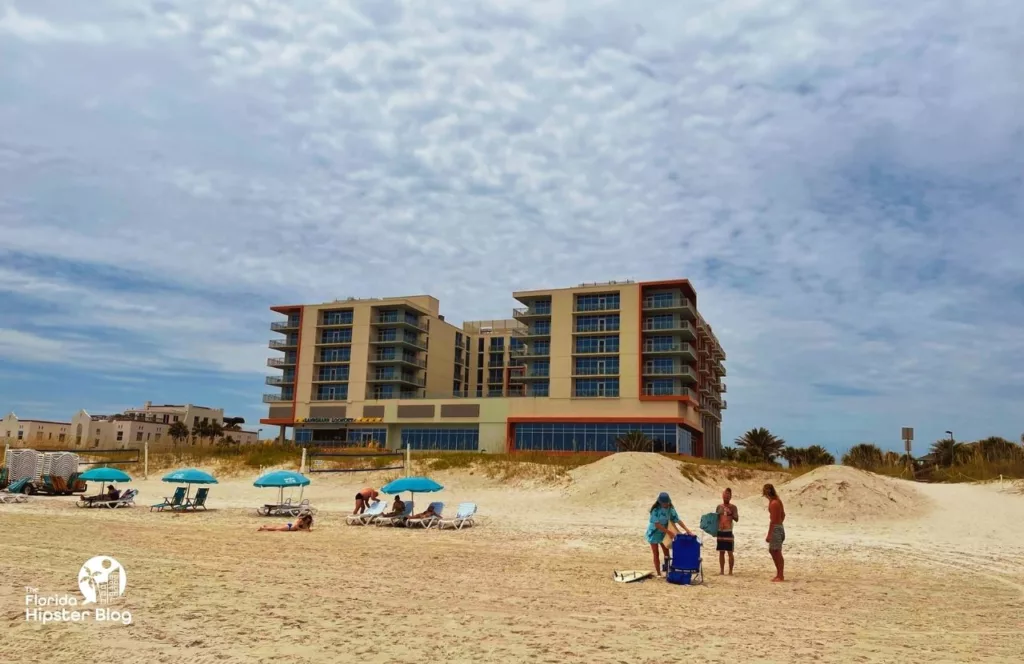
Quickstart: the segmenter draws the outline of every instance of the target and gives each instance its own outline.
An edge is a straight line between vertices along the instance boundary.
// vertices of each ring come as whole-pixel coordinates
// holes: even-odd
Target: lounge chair
[[[316,514],[317,510],[311,506],[308,498],[304,499],[298,503],[292,503],[290,497],[282,503],[278,504],[266,504],[257,509],[257,513],[262,516],[299,516],[303,511],[307,511]]]
[[[205,511],[206,510],[205,503],[210,490],[204,487],[198,490],[194,499],[186,499],[184,504],[177,506],[179,507],[172,508],[179,511],[196,510],[201,508]]]
[[[427,529],[436,524],[441,520],[441,516],[444,506],[444,502],[434,502],[430,504],[436,516],[431,516],[424,518],[410,518],[405,521],[405,525],[408,527],[420,527]]]
[[[367,525],[375,519],[383,514],[387,507],[386,501],[377,501],[369,506],[363,513],[350,515],[345,518],[348,525]]]
[[[439,529],[443,529],[447,527],[451,527],[455,529],[461,529],[467,526],[471,526],[475,525],[475,517],[477,510],[477,505],[474,503],[463,503],[459,505],[455,518],[449,519],[440,519],[437,524]]]
[[[394,516],[378,516],[371,522],[378,526],[395,526],[404,525],[406,520],[414,513],[414,501],[411,500],[405,504],[405,509],[400,515]]]
[[[150,511],[156,510],[161,511],[166,508],[176,509],[176,508],[180,507],[185,498],[186,491],[186,487],[178,487],[171,498],[164,498],[163,502],[155,505],[151,505]]]
[[[4,490],[0,492],[0,503],[18,503],[25,502],[29,499],[23,492],[30,482],[29,478],[23,478],[12,483]]]
[[[114,500],[101,502],[99,506],[110,508],[131,507],[135,507],[134,499],[139,490],[129,489],[122,494],[118,499]]]

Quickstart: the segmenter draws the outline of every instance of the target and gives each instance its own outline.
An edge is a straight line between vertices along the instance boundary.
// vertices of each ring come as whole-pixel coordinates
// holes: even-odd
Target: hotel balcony
[[[642,303],[643,310],[661,313],[678,313],[684,318],[691,321],[696,320],[696,309],[691,301],[681,298],[664,299],[652,297],[645,297]]]
[[[697,376],[693,368],[687,365],[681,365],[670,367],[659,366],[647,364],[643,367],[643,376],[661,376],[678,378],[693,383],[697,381]]]
[[[589,368],[573,368],[571,375],[574,378],[597,377],[603,376],[616,377],[620,375],[620,371],[618,366],[600,368],[602,367]]]
[[[724,365],[719,361],[714,363],[712,369],[718,376],[722,377],[726,375],[726,369]]]
[[[298,321],[277,321],[271,323],[270,330],[278,332],[283,332],[296,331],[299,329],[299,325]]]
[[[294,384],[294,376],[284,377],[286,376],[267,376],[265,379],[265,384],[274,386],[289,385]]]
[[[527,369],[526,371],[520,372],[510,376],[511,379],[516,380],[548,380],[550,377],[550,371],[539,370],[533,370]]]
[[[606,346],[604,347],[596,347],[585,350],[574,350],[573,355],[578,356],[600,356],[604,355],[609,356],[618,355],[620,351],[619,346],[610,347]]]
[[[658,322],[644,321],[642,327],[643,332],[653,332],[670,333],[683,339],[691,342],[696,340],[696,330],[690,322],[686,321],[674,321],[670,323],[662,323]]]
[[[372,324],[376,326],[383,326],[396,327],[415,330],[423,332],[428,332],[428,327],[426,323],[418,318],[410,316],[387,316],[375,315],[372,319]]]
[[[717,405],[718,404],[722,403],[721,397],[716,391],[712,389],[712,390],[706,392],[711,402]]]
[[[352,343],[352,338],[350,337],[322,337],[317,345],[326,347],[329,346],[350,346]]]
[[[613,324],[600,324],[576,325],[573,330],[573,335],[589,335],[618,334],[620,331],[620,324],[617,322]]]
[[[511,331],[511,335],[520,338],[534,338],[538,339],[545,338],[550,338],[551,334],[550,326],[538,329],[533,327],[525,329],[515,329]]]
[[[425,378],[397,373],[392,374],[375,374],[367,378],[367,383],[397,383],[419,387],[425,387]]]
[[[392,355],[382,354],[378,353],[370,358],[369,362],[372,364],[381,364],[385,365],[389,364],[410,366],[422,369],[426,368],[426,362],[422,360],[398,354]]]
[[[513,308],[513,318],[517,320],[522,320],[542,318],[546,318],[551,316],[551,309],[549,305],[548,307],[535,307]]]
[[[720,389],[719,392],[722,393],[726,393],[727,391],[727,387],[724,383],[720,385]]]
[[[369,342],[373,345],[394,345],[403,346],[423,351],[427,350],[425,342],[421,340],[415,340],[411,337],[399,336],[392,338],[381,338],[373,339]]]
[[[323,356],[318,357],[320,358],[314,360],[314,364],[322,365],[326,365],[349,364],[351,361],[350,357],[332,357],[328,359]]]
[[[510,356],[517,358],[544,358],[549,357],[549,351],[539,352],[535,349],[527,346],[523,346],[510,352]]]
[[[289,396],[284,396],[280,394],[263,394],[263,402],[266,403],[289,402],[293,400],[293,397]]]
[[[267,361],[267,366],[272,367],[279,367],[294,366],[296,362],[294,358],[269,358]]]
[[[318,325],[319,328],[341,328],[352,327],[354,323],[353,319],[349,317],[342,318],[338,317],[325,317]]]
[[[644,396],[671,396],[688,397],[692,400],[697,401],[696,393],[691,389],[679,386],[672,387],[643,387],[640,393]]]
[[[297,340],[283,339],[285,340],[278,339],[268,341],[269,348],[279,350],[293,349],[297,347],[298,343]]]
[[[723,410],[727,409],[727,403],[724,399],[723,401],[722,399],[720,409]]]
[[[645,342],[643,346],[643,353],[653,355],[676,355],[680,356],[689,362],[693,362],[697,361],[697,349],[693,344],[687,343],[659,344],[654,344],[650,342]]]
[[[312,383],[345,383],[349,382],[349,374],[342,375],[338,374],[332,376],[328,374],[326,375],[319,375],[313,378]]]

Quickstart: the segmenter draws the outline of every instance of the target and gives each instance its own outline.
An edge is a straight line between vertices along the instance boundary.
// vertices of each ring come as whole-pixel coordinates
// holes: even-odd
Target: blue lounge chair
[[[206,511],[205,503],[210,489],[205,487],[198,490],[194,498],[190,500],[186,498],[185,503],[173,509],[181,511],[193,510],[194,511],[201,508]]]
[[[461,503],[454,518],[450,519],[442,519],[438,521],[437,525],[439,529],[443,529],[447,527],[451,527],[455,529],[461,529],[465,527],[475,525],[475,517],[477,510],[477,505],[474,503]]]
[[[186,487],[178,487],[171,498],[165,498],[163,502],[155,505],[151,505],[151,511],[154,509],[161,511],[166,508],[177,509],[185,499]]]
[[[394,516],[383,516],[376,517],[373,521],[374,524],[378,526],[395,526],[404,525],[406,520],[414,513],[414,501],[411,500],[405,504],[405,508],[401,514]]]
[[[441,516],[444,506],[444,502],[432,502],[430,505],[433,509],[435,516],[431,516],[424,518],[412,518],[406,519],[405,524],[408,527],[420,527],[427,529],[436,524],[441,520],[442,516]]]
[[[370,523],[376,518],[380,516],[385,512],[388,504],[384,501],[377,501],[369,506],[363,513],[350,515],[345,518],[348,525],[366,525]]]

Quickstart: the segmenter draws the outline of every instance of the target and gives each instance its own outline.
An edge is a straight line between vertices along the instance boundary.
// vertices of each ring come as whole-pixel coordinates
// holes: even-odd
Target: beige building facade
[[[114,415],[93,415],[82,409],[68,422],[51,422],[39,420],[21,420],[13,412],[4,418],[0,431],[4,438],[4,444],[14,448],[65,449],[69,450],[108,449],[125,449],[148,445],[152,448],[171,447],[174,443],[169,434],[170,425],[180,421],[190,429],[198,423],[216,423],[224,429],[223,435],[242,445],[258,443],[258,432],[229,428],[230,420],[226,425],[223,410],[191,405],[154,405],[148,402],[142,407]],[[182,444],[208,445],[221,439],[198,438],[193,441],[191,437]]]
[[[271,310],[286,317],[270,325],[281,337],[270,340],[270,348],[282,354],[267,361],[276,372],[265,383],[280,390],[263,395],[270,409],[262,424],[278,426],[281,439],[291,427],[298,443],[329,446],[374,441],[390,448],[473,450],[492,452],[537,451],[570,452],[614,451],[617,437],[638,429],[654,440],[656,449],[718,459],[721,451],[720,429],[724,400],[725,353],[709,325],[697,311],[697,294],[686,279],[654,282],[611,282],[512,294],[521,304],[508,320],[472,321],[457,327],[444,319],[437,299],[429,296],[342,300],[323,304],[274,306]]]

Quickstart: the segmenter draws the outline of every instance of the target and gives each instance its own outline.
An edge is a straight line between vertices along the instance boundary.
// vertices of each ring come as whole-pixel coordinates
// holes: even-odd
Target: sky
[[[839,453],[860,441],[898,449],[900,426],[915,426],[917,450],[951,430],[962,441],[998,434],[1016,441],[1024,430],[1024,118],[1024,4],[1016,0],[914,0],[897,6],[881,0],[694,0],[684,3],[644,0],[452,0],[436,3],[395,0],[0,0],[0,410],[24,417],[68,419],[79,407],[105,414],[150,400],[221,406],[255,424],[266,413],[263,394],[272,304],[430,292],[453,321],[510,317],[512,291],[608,280],[690,278],[700,306],[728,354],[723,441],[762,425],[797,446],[820,444]]]

